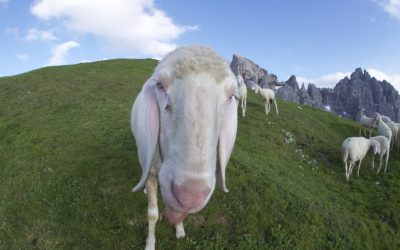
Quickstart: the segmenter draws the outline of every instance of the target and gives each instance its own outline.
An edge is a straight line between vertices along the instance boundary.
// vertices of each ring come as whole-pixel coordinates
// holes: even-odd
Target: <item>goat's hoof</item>
[[[179,239],[186,237],[185,236],[185,231],[182,229],[177,229],[176,232],[176,238]]]

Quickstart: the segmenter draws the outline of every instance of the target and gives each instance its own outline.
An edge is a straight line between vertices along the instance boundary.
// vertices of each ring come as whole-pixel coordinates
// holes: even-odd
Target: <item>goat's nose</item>
[[[196,181],[187,180],[184,184],[179,186],[174,184],[173,187],[173,191],[174,195],[180,204],[185,208],[189,210],[192,209],[197,208],[202,205],[204,201],[207,197],[212,189],[209,187],[204,183],[203,185]]]

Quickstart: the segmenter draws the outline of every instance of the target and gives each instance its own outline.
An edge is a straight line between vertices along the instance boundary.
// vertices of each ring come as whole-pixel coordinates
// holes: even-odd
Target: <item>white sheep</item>
[[[265,105],[265,109],[267,116],[270,111],[270,103],[274,103],[276,111],[276,114],[278,114],[278,109],[277,105],[274,91],[271,89],[262,88],[258,85],[254,85],[252,88],[252,90],[254,90],[256,94],[259,93],[262,97]]]
[[[370,118],[366,116],[363,114],[362,118],[361,116],[359,123],[360,122],[359,134],[361,137],[361,131],[363,128],[364,134],[365,137],[366,135],[366,129],[370,130],[369,131],[369,137],[371,137],[372,129],[376,127],[377,121],[377,119],[375,118]]]
[[[145,187],[148,200],[148,208],[147,212],[149,224],[146,249],[155,249],[155,226],[159,215],[157,201],[157,178],[158,176],[162,196],[165,206],[164,218],[176,228],[176,237],[181,238],[185,236],[183,221],[188,214],[200,211],[208,202],[217,184],[224,192],[228,192],[225,183],[225,172],[228,160],[232,151],[236,136],[237,124],[237,106],[234,95],[237,90],[237,82],[226,61],[212,50],[201,46],[192,45],[178,48],[165,56],[159,63],[153,74],[143,86],[133,105],[131,116],[131,128],[137,144],[139,160],[142,170],[142,175],[138,183],[131,191],[135,192]]]
[[[239,74],[237,77],[239,87],[238,94],[238,106],[240,101],[241,105],[242,113],[242,116],[245,117],[245,115],[247,104],[247,88],[244,82],[243,76]]]
[[[381,115],[378,113],[377,112],[375,117],[377,121],[377,129],[379,134],[384,136],[390,140],[392,139],[392,132],[389,126],[384,122],[383,121]]]
[[[374,136],[376,137],[371,137],[370,140],[374,140],[377,141],[380,145],[380,154],[379,152],[380,162],[379,167],[377,171],[378,174],[380,170],[382,165],[382,159],[384,155],[386,155],[385,160],[385,168],[384,172],[386,173],[387,165],[389,157],[390,147],[390,141],[384,136]],[[372,169],[374,169],[374,156],[373,154],[372,163]]]
[[[359,177],[359,174],[361,163],[368,151],[371,147],[373,154],[380,153],[380,145],[377,141],[364,138],[365,137],[351,137],[344,140],[341,148],[342,154],[342,158],[345,165],[345,171],[347,182],[351,174],[354,166],[357,161],[359,161],[357,174]]]

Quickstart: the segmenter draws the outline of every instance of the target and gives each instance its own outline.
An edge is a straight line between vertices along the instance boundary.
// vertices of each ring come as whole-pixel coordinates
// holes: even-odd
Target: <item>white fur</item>
[[[131,116],[131,126],[137,145],[142,174],[138,184],[133,188],[133,192],[138,191],[146,185],[146,193],[148,197],[148,212],[149,228],[146,249],[155,249],[155,225],[158,218],[157,191],[157,176],[159,180],[161,193],[166,209],[164,216],[176,229],[176,237],[181,238],[185,236],[183,221],[187,214],[196,212],[202,209],[210,199],[216,184],[228,193],[225,182],[225,170],[236,138],[237,120],[237,105],[233,94],[237,92],[237,82],[226,61],[209,48],[194,45],[181,47],[171,52],[160,62],[151,78],[147,80],[133,105]]]
[[[242,116],[245,117],[245,115],[247,104],[247,88],[244,82],[242,75],[238,75],[237,77],[239,89],[238,94],[238,106],[240,101],[242,112]]]
[[[384,136],[390,140],[392,139],[392,132],[389,126],[384,122],[383,123],[382,116],[378,113],[376,113],[376,117],[375,117],[377,121],[377,129],[379,134]]]
[[[360,125],[359,134],[361,137],[361,131],[363,128],[364,134],[365,137],[366,135],[366,129],[368,129],[369,133],[369,137],[371,137],[372,129],[376,127],[377,121],[376,119],[367,117],[368,116],[363,115],[360,119]]]
[[[385,124],[390,128],[390,129],[392,133],[391,140],[390,139],[391,145],[390,149],[391,148],[392,150],[394,146],[397,141],[398,135],[398,128],[397,124],[392,122],[389,122]]]
[[[386,155],[385,160],[385,168],[384,172],[386,173],[387,165],[389,157],[390,145],[390,141],[384,136],[374,136],[376,137],[371,137],[370,140],[373,140],[377,141],[380,145],[380,154],[379,152],[380,162],[379,167],[377,171],[378,174],[380,170],[382,165],[382,159],[384,155]],[[373,154],[372,169],[374,169],[374,156]]]
[[[381,117],[383,121],[383,122],[388,123],[392,122],[392,120],[388,117],[384,115],[381,115]]]
[[[380,153],[380,145],[377,141],[364,138],[365,137],[351,137],[344,140],[341,148],[342,154],[342,158],[345,165],[345,171],[347,182],[351,174],[354,166],[357,161],[359,162],[357,175],[359,176],[359,174],[361,163],[368,151],[371,147],[373,154]]]
[[[270,104],[271,102],[274,103],[276,111],[276,114],[278,114],[278,109],[277,105],[274,91],[271,89],[262,88],[258,85],[254,85],[251,89],[255,91],[255,93],[259,93],[262,97],[265,105],[265,109],[267,116],[270,111]]]

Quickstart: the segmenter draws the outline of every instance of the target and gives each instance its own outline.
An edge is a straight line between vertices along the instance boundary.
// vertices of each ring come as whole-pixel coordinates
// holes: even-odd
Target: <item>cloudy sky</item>
[[[234,53],[247,57],[285,81],[294,73],[300,81],[316,83],[320,87],[332,87],[335,83],[358,67],[369,70],[370,74],[381,80],[386,79],[400,91],[400,0],[316,0],[300,1],[278,0],[249,0],[245,1],[215,0],[192,1],[182,0],[111,0],[0,0],[0,76],[14,75],[45,66],[70,64],[116,58],[160,58],[169,51],[180,45],[189,44],[202,44],[213,48],[229,61]]]

